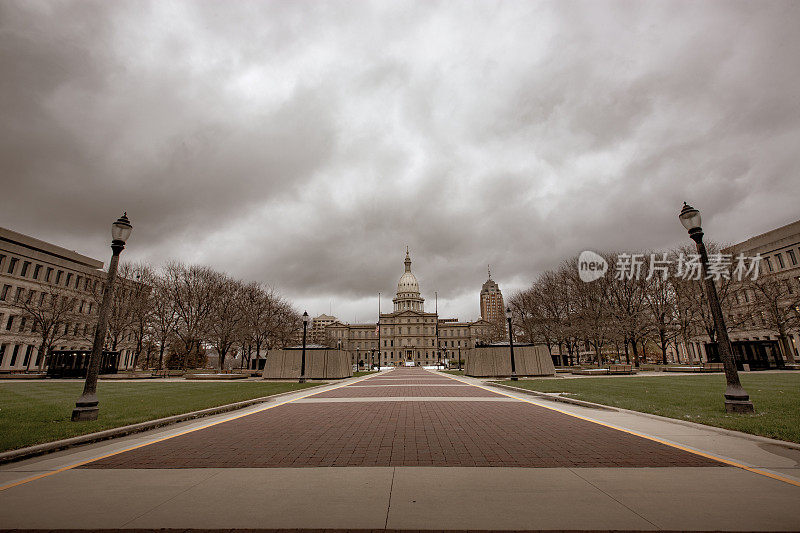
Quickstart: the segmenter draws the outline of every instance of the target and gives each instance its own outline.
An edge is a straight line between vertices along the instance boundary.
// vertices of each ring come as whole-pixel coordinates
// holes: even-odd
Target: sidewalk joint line
[[[393,467],[392,472],[392,478],[390,484],[389,497],[387,507],[386,517],[384,527],[385,531],[388,527],[388,522],[391,506],[391,502],[393,490],[393,484],[396,472],[397,467]]]
[[[214,471],[214,472],[193,484],[178,492],[172,496],[137,515],[121,525],[120,529],[124,528],[129,524],[160,507],[173,500],[179,496],[187,492],[212,478],[221,474],[221,471]]]
[[[663,530],[663,528],[654,523],[633,509],[604,490],[593,483],[589,480],[580,475],[577,468],[569,468],[569,470],[582,480],[610,498],[611,499],[627,509],[634,514],[647,522],[656,528],[656,530]]]

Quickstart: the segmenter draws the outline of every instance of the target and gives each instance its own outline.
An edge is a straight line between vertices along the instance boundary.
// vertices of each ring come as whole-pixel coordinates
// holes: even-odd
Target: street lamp
[[[116,278],[119,256],[133,228],[125,212],[119,219],[112,224],[112,241],[111,246],[112,254],[95,332],[92,350],[87,367],[87,372],[83,394],[77,401],[71,417],[71,421],[87,421],[98,419],[99,403],[96,393],[97,384],[111,303],[113,295],[113,286]]]
[[[461,371],[461,349],[459,346],[458,351],[458,370]]]
[[[356,364],[357,366],[358,362],[360,356],[359,354],[360,350],[358,346],[356,349]]]
[[[679,218],[683,226],[687,229],[691,239],[695,242],[697,250],[701,257],[703,276],[710,309],[714,322],[717,335],[718,351],[724,367],[727,385],[724,395],[726,411],[736,413],[754,413],[754,407],[747,394],[740,382],[732,352],[731,345],[714,282],[712,278],[708,276],[708,257],[704,243],[700,212],[684,202]]]
[[[515,366],[514,349],[512,329],[512,313],[510,307],[507,307],[506,312],[506,318],[508,323],[509,337],[510,354],[511,360],[511,380],[518,380],[516,373]]]
[[[303,325],[302,351],[301,360],[301,370],[300,374],[299,383],[304,383],[306,380],[306,341],[307,327],[309,320],[309,316],[306,310],[302,315]]]

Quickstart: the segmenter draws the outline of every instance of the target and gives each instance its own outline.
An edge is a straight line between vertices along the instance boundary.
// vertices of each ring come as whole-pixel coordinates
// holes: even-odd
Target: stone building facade
[[[730,290],[728,316],[726,320],[733,349],[738,361],[748,363],[751,368],[763,368],[779,366],[783,363],[796,362],[800,341],[797,319],[785,332],[785,342],[781,342],[778,331],[769,327],[769,321],[763,309],[756,313],[752,305],[755,297],[745,284],[733,284]],[[795,307],[795,312],[800,318],[800,220],[751,238],[721,251],[725,254],[730,254],[734,259],[742,253],[746,257],[760,256],[759,278],[765,277],[777,280],[782,284],[783,296],[777,303],[783,308]],[[708,344],[708,337],[701,335],[691,341],[688,352],[702,361],[716,360],[715,346]],[[685,346],[682,353],[687,353]]]
[[[34,330],[32,316],[15,303],[20,297],[31,305],[42,304],[54,294],[70,299],[71,308],[68,317],[60,327],[58,336],[53,346],[54,350],[91,350],[99,303],[94,299],[107,274],[102,270],[103,262],[50,243],[0,227],[0,372],[19,372],[29,370],[46,369],[45,360],[39,352],[42,337]],[[133,362],[133,354],[131,348],[126,342],[120,350],[119,369],[130,368]]]
[[[408,250],[404,262],[404,271],[398,282],[396,294],[393,300],[393,312],[380,313],[378,323],[346,324],[337,321],[326,328],[329,346],[339,345],[349,352],[351,361],[369,365],[373,363],[383,366],[394,366],[407,364],[424,365],[434,365],[446,359],[466,358],[476,343],[489,335],[490,325],[486,320],[466,321],[439,318],[437,313],[426,312],[418,281],[411,268],[412,262]]]
[[[481,318],[491,323],[501,322],[505,320],[505,307],[502,294],[498,285],[495,281],[491,279],[491,272],[488,268],[488,279],[483,285],[480,294],[480,304]]]

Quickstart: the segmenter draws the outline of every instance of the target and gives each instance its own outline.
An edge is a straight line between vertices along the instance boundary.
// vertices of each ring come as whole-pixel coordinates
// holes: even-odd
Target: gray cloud
[[[3,225],[105,259],[108,224],[125,209],[136,225],[126,257],[158,263],[174,257],[206,263],[245,278],[268,281],[314,314],[332,309],[346,319],[374,320],[375,294],[382,291],[386,309],[402,268],[405,245],[411,246],[415,270],[430,305],[437,290],[443,312],[470,319],[478,315],[477,294],[488,262],[506,294],[581,249],[656,248],[685,240],[675,215],[683,199],[701,207],[710,237],[733,242],[793,220],[797,215],[800,122],[799,5],[794,2],[517,2],[458,4],[450,2],[130,2],[0,2],[0,179]]]

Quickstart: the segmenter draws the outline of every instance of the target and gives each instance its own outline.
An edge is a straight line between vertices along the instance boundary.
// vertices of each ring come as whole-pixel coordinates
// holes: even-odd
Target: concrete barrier
[[[508,345],[490,345],[474,348],[465,363],[465,374],[474,377],[502,377],[511,375],[511,369],[510,354]],[[547,346],[522,344],[514,347],[515,363],[517,376],[550,376],[555,375],[555,368]]]
[[[306,348],[306,378],[311,379],[342,379],[352,376],[352,366],[346,351],[326,348]],[[300,379],[302,350],[295,348],[287,348],[279,350],[270,350],[266,357],[264,369],[262,373],[262,379]]]

